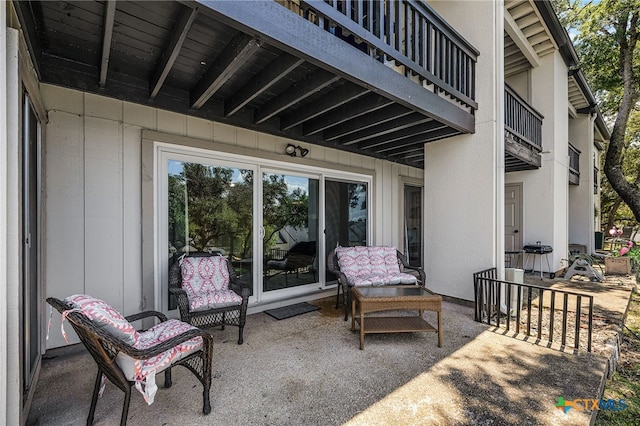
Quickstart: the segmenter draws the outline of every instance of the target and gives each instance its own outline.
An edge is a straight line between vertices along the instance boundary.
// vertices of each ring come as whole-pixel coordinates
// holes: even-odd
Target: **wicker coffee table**
[[[431,293],[423,287],[414,285],[408,286],[357,286],[352,288],[352,321],[351,330],[355,332],[355,323],[359,323],[360,339],[360,349],[364,350],[364,335],[371,333],[427,332],[434,332],[438,334],[438,347],[442,347],[442,332],[441,311],[442,297]],[[398,316],[392,317],[370,316],[364,317],[368,313],[386,311],[392,310],[398,311],[405,310],[418,310],[419,316]],[[432,311],[437,312],[437,328],[433,327],[422,318],[423,311]]]

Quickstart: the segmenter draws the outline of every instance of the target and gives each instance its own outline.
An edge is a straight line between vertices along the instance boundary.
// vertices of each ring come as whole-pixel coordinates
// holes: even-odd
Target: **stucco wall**
[[[595,203],[593,191],[593,173],[594,143],[594,130],[592,118],[587,115],[578,115],[577,117],[569,120],[569,140],[574,147],[580,151],[579,166],[580,174],[579,185],[569,185],[569,232],[568,243],[573,244],[580,244],[587,246],[587,253],[592,253],[594,249],[594,215]]]
[[[568,240],[568,127],[567,68],[558,51],[540,58],[540,67],[531,70],[532,104],[544,117],[543,126],[542,167],[537,170],[507,173],[505,179],[509,183],[523,182],[523,244],[534,244],[538,241],[553,247],[553,252],[549,257],[552,271],[557,271],[563,266],[562,259],[567,259]],[[543,271],[548,272],[547,262],[543,258],[542,267]],[[536,259],[536,271],[540,268],[538,263],[540,259]],[[530,268],[532,260],[528,260]]]
[[[43,85],[42,94],[49,117],[45,146],[46,190],[46,258],[47,296],[65,297],[75,293],[87,293],[105,300],[126,315],[140,310],[142,302],[142,275],[154,272],[142,270],[141,206],[141,130],[145,129],[238,147],[257,157],[267,154],[284,162],[291,161],[283,152],[288,140],[223,124],[49,85]],[[357,168],[367,170],[374,176],[372,193],[373,211],[373,244],[401,245],[399,192],[400,176],[421,180],[425,179],[421,170],[323,147],[303,145],[311,150],[303,160],[335,169]],[[53,322],[48,348],[65,344],[59,333],[59,323]]]
[[[425,260],[428,286],[437,292],[467,300],[473,300],[473,286],[472,273],[490,267],[503,264],[504,241],[502,236],[504,231],[504,180],[503,151],[504,147],[502,111],[503,99],[503,7],[497,2],[453,2],[437,1],[428,3],[481,52],[477,62],[476,75],[477,98],[479,106],[476,116],[476,134],[459,136],[425,145],[425,175],[426,245]]]

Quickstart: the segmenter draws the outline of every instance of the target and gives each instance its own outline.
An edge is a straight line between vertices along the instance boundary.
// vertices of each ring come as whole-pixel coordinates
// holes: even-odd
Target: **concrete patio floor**
[[[163,389],[164,375],[157,375],[159,389],[153,404],[148,406],[137,391],[133,391],[128,421],[130,425],[513,425],[589,425],[592,421],[592,412],[573,409],[565,413],[554,406],[558,399],[599,398],[604,381],[614,360],[618,335],[634,282],[631,277],[607,277],[607,282],[600,284],[552,280],[560,285],[595,295],[596,313],[608,319],[597,332],[608,338],[595,340],[593,353],[566,353],[505,335],[503,331],[473,321],[473,309],[450,302],[443,302],[443,348],[437,348],[437,335],[430,333],[366,335],[364,351],[359,350],[358,334],[350,331],[350,322],[343,321],[341,310],[336,310],[334,298],[315,301],[321,310],[278,321],[263,313],[248,316],[243,345],[237,346],[237,328],[211,329],[214,339],[213,379],[211,392],[212,412],[207,416],[202,415],[202,387],[192,374],[182,368],[173,369],[173,388]],[[74,425],[86,422],[96,370],[95,364],[82,346],[47,352],[44,358],[27,425]],[[108,382],[104,396],[97,403],[95,425],[111,425],[119,422],[124,393]],[[435,313],[424,314],[432,324],[435,320]]]

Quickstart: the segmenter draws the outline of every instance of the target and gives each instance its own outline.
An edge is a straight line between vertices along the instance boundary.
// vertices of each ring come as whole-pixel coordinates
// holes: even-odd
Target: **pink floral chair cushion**
[[[396,247],[378,246],[360,246],[358,247],[341,247],[336,249],[336,254],[340,267],[340,271],[344,273],[351,285],[361,286],[366,285],[380,285],[413,284],[417,284],[417,278],[410,274],[402,273],[399,266]]]
[[[117,338],[132,346],[133,346],[140,340],[140,335],[135,329],[120,313],[105,302],[101,300],[85,294],[78,294],[67,297],[64,301],[73,306],[75,311],[79,311],[93,322],[100,328],[108,332]]]
[[[229,289],[229,275],[226,258],[219,256],[204,256],[202,257],[185,257],[180,262],[182,278],[182,287],[186,293],[189,300],[190,310],[195,312],[211,309],[242,304],[242,297],[233,291]]]
[[[158,388],[155,382],[155,375],[191,354],[202,349],[203,342],[202,337],[198,336],[180,344],[152,358],[141,360],[135,359],[121,352],[116,356],[116,362],[120,367],[128,380],[135,382],[135,387],[143,396],[146,402],[150,405],[153,401]],[[175,319],[171,319],[155,326],[144,332],[139,333],[140,338],[134,347],[138,349],[147,349],[197,327],[195,327]]]

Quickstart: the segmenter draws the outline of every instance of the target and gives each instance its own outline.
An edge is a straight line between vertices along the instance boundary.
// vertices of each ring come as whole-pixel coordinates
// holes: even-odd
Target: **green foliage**
[[[587,78],[610,128],[614,126],[612,138],[607,150],[621,155],[611,155],[606,166],[603,157],[600,169],[616,179],[615,190],[602,172],[602,193],[601,206],[602,220],[604,231],[614,224],[636,225],[639,216],[640,184],[640,108],[638,104],[640,97],[640,47],[638,43],[640,0],[606,0],[596,1],[574,0],[551,0],[562,22],[570,30],[580,61],[580,66]],[[632,207],[624,203],[618,193],[623,190],[621,183],[625,181],[631,184],[631,189],[624,189],[627,200]],[[621,170],[624,177],[621,182],[617,170]],[[629,59],[629,68],[625,67],[625,57]],[[631,105],[631,110],[627,109],[624,105]],[[612,170],[616,170],[615,174],[611,175]],[[616,147],[610,151],[609,146]]]
[[[291,226],[295,228],[303,228],[308,226],[308,219],[309,213],[308,208],[308,194],[298,187],[291,192],[288,192],[288,186],[283,175],[269,174],[265,174],[263,180],[263,224],[265,231],[265,236],[264,241],[267,246],[273,243],[276,232],[286,226]]]

